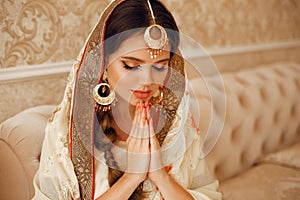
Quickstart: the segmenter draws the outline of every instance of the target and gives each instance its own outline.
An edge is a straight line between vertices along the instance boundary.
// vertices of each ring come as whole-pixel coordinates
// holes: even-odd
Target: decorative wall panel
[[[250,44],[268,43],[273,42],[292,40],[300,38],[300,0],[269,0],[267,1],[255,0],[183,0],[179,1],[175,0],[167,0],[166,3],[175,14],[178,21],[183,32],[195,39],[206,47],[230,46]]]
[[[97,18],[100,14],[102,9],[108,4],[109,0],[32,0],[5,0],[0,3],[0,54],[0,68],[24,65],[38,64],[43,63],[68,61],[75,59],[83,44],[85,39],[95,23],[97,22]]]
[[[101,12],[109,2],[109,0],[6,0],[0,2],[0,68],[6,68],[15,66],[68,61],[74,60],[84,43],[85,39],[95,23],[96,23]],[[266,1],[256,0],[214,0],[210,1],[200,0],[164,0],[163,2],[167,5],[174,14],[179,26],[183,33],[191,37],[207,48],[211,47],[232,46],[250,44],[268,43],[273,42],[300,39],[300,1],[296,0],[270,0]]]

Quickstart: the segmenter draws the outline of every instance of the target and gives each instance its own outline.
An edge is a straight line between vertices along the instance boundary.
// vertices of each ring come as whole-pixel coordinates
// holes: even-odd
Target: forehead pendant
[[[160,54],[161,54],[163,50],[166,46],[168,41],[166,30],[161,26],[157,24],[156,25],[154,14],[149,0],[146,2],[149,2],[148,3],[152,18],[154,23],[148,27],[147,28],[145,31],[144,35],[144,39],[147,46],[147,50],[150,55],[151,58],[155,58]]]

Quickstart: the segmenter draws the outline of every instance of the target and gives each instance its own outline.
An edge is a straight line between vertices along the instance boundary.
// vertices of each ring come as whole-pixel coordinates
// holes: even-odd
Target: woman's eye
[[[157,71],[164,71],[169,67],[167,65],[159,64],[153,64],[152,67]]]
[[[140,68],[142,66],[138,65],[134,66],[130,66],[124,62],[122,60],[123,66],[126,70],[136,70]]]

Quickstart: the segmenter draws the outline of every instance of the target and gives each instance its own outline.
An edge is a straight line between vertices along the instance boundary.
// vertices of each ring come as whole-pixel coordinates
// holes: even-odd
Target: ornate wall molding
[[[58,63],[62,62],[73,61],[82,47],[88,34],[98,19],[101,12],[111,0],[6,0],[0,2],[0,68],[8,68],[18,66],[33,65],[45,63]],[[191,37],[206,48],[216,48],[256,44],[263,44],[281,41],[300,40],[300,1],[296,0],[284,0],[286,1],[272,0],[265,1],[257,0],[221,0],[217,1],[193,0],[163,0],[173,13],[180,28],[185,35]]]
[[[49,63],[29,66],[11,67],[13,68],[0,69],[0,84],[14,82],[31,80],[44,78],[45,79],[53,77],[60,75],[67,75],[69,72],[73,62]],[[228,56],[232,58],[241,54],[258,53],[264,51],[268,51],[272,52],[277,50],[284,51],[295,48],[300,49],[300,40],[296,41],[289,41],[276,43],[264,44],[251,45],[243,46],[227,47],[219,48],[213,48],[207,49],[207,53],[213,58],[218,57],[224,57]],[[197,60],[208,55],[204,54],[202,49],[187,49],[182,52],[185,58],[189,60]],[[220,71],[228,71],[225,66],[220,66]],[[252,58],[254,63],[256,58]]]
[[[264,44],[251,44],[243,46],[238,46],[218,47],[208,48],[207,51],[209,55],[213,57],[216,56],[224,56],[228,55],[241,54],[254,52],[267,51],[271,51],[279,49],[286,49],[291,48],[300,47],[300,40],[294,40],[296,41],[276,42]],[[193,49],[188,49],[183,52],[188,58],[197,58],[205,56],[207,56],[203,54],[199,54],[200,51],[192,48]]]
[[[68,74],[70,70],[73,63],[74,62],[63,62],[59,63],[49,63],[29,66],[23,67],[25,66],[14,67],[10,68],[0,69],[0,84],[16,82],[23,81],[32,81],[36,79],[45,79],[62,75],[64,75]]]
[[[46,0],[9,0],[9,1],[0,1],[0,68],[6,68],[23,65],[29,65],[45,63],[52,63],[70,61],[75,59],[81,48],[85,39],[92,28],[97,21],[102,9],[108,4],[109,0]]]

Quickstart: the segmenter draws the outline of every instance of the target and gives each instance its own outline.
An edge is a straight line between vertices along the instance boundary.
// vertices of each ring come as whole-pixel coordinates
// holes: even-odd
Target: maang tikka
[[[115,106],[114,105],[116,101],[116,96],[114,91],[112,90],[111,89],[108,83],[104,82],[95,86],[94,90],[93,91],[93,97],[96,103],[96,107],[95,105],[96,111],[106,111],[111,109],[111,106]],[[103,80],[106,81],[107,77],[107,71],[105,70],[103,74]]]
[[[155,58],[160,54],[161,54],[163,50],[166,46],[168,42],[167,34],[165,29],[161,26],[157,24],[156,23],[154,13],[151,4],[149,0],[147,0],[148,5],[150,10],[153,21],[153,24],[146,28],[144,35],[144,39],[146,43],[147,47],[147,50],[150,55],[151,58]]]

